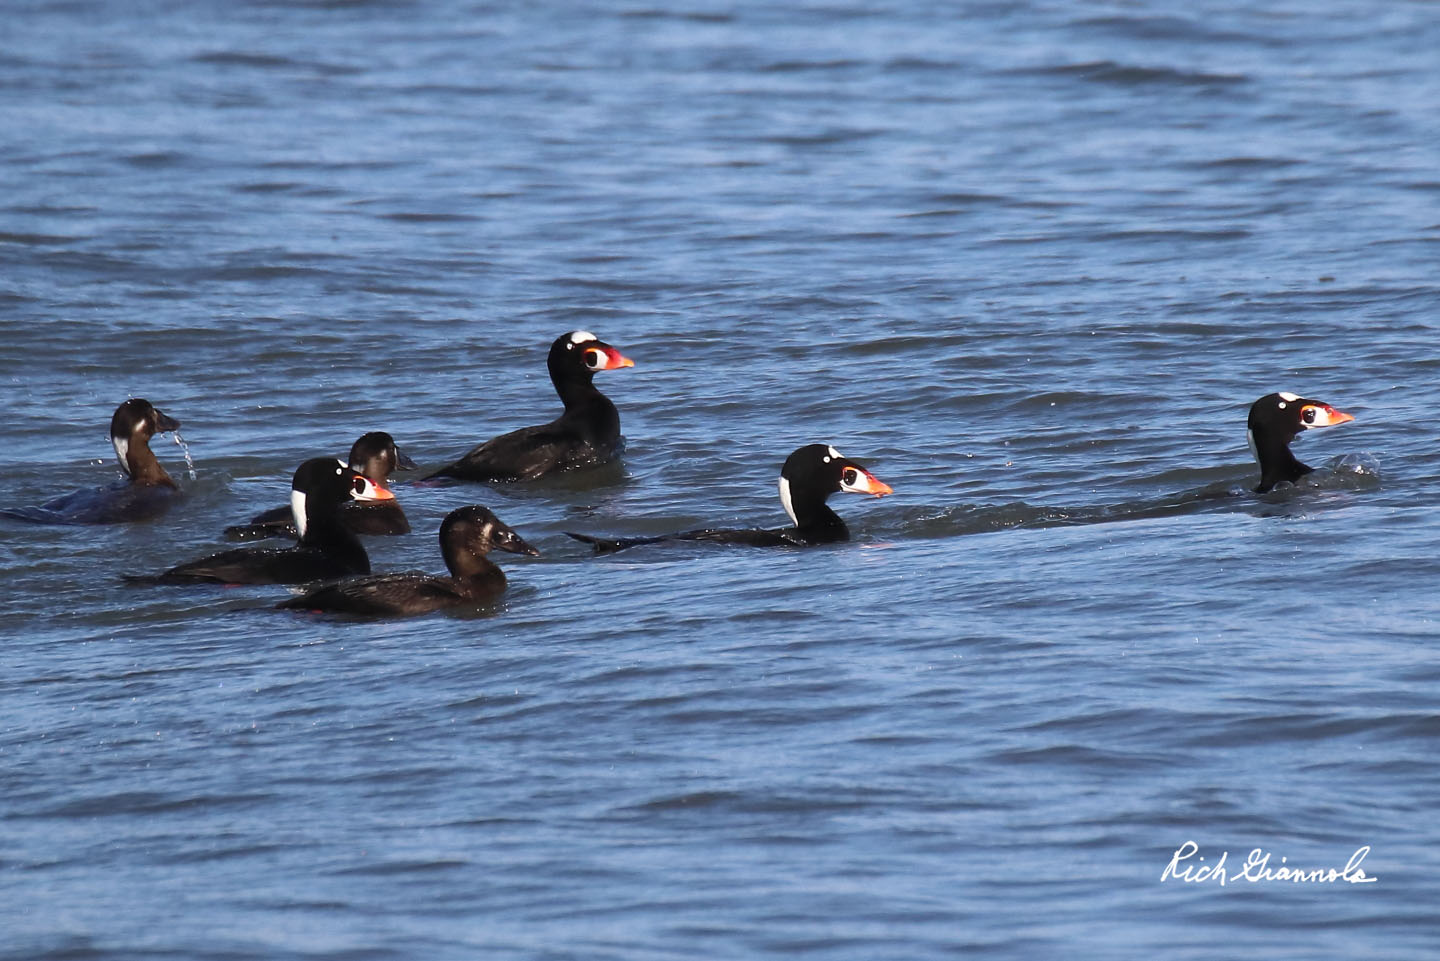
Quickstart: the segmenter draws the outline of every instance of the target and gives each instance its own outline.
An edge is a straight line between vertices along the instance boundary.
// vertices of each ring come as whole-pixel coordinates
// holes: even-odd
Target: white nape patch
[[[597,336],[590,332],[582,330],[578,330],[571,333],[570,338],[570,345],[575,345],[600,340]]]
[[[291,497],[291,504],[293,519],[299,536],[303,538],[307,527],[306,502],[306,493],[292,488]]]
[[[1277,394],[1285,401],[1290,402],[1294,402],[1300,399],[1299,395],[1286,391],[1281,391]]]
[[[125,474],[129,476],[131,472],[128,460],[129,439],[124,437],[112,436],[112,441],[119,464]]]
[[[1247,443],[1253,458],[1259,463],[1259,456],[1254,436],[1253,431],[1247,428]]]
[[[779,495],[785,511],[797,527],[799,523],[793,508],[789,480],[782,475],[779,480]]]

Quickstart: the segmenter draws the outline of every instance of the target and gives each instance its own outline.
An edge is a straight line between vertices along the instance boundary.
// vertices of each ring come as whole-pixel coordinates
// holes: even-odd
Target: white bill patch
[[[128,460],[129,438],[117,436],[112,436],[112,441],[119,464],[122,469],[128,477],[131,473],[130,466]]]
[[[582,330],[578,330],[570,333],[570,343],[573,345],[595,341],[599,339],[596,335],[590,332]]]
[[[1300,399],[1299,395],[1286,391],[1282,391],[1277,393],[1279,397],[1288,402],[1294,402]]]
[[[379,493],[380,488],[367,478],[358,474],[357,479],[362,485],[358,490],[351,486],[351,499],[364,502],[374,502],[382,499]]]
[[[292,488],[291,497],[291,507],[294,522],[300,537],[304,537],[307,527],[306,500],[306,493]]]
[[[779,480],[779,495],[785,511],[795,525],[799,525],[798,519],[793,508],[789,480],[782,475]]]

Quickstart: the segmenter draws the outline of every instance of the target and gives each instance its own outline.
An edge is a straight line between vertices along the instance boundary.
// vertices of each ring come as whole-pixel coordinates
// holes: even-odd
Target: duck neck
[[[550,362],[548,368],[552,383],[567,411],[591,401],[598,396],[604,396],[593,386],[593,372],[586,369],[579,369]]]
[[[589,371],[557,370],[551,367],[552,382],[566,410],[561,418],[590,443],[607,443],[620,434],[620,423],[618,411],[614,404],[593,385],[593,374]]]
[[[177,486],[160,464],[149,445],[149,439],[143,431],[136,431],[131,437],[125,450],[124,457],[131,484],[137,486],[164,486],[173,488]]]
[[[502,570],[485,555],[463,550],[455,550],[446,545],[441,548],[446,564],[459,591],[469,598],[503,591],[506,585],[506,579]]]
[[[1253,451],[1262,473],[1260,485],[1256,488],[1257,492],[1265,493],[1281,482],[1294,482],[1306,474],[1310,473],[1313,469],[1299,461],[1293,454],[1289,446],[1290,438],[1271,436],[1257,436],[1252,432],[1251,439]]]
[[[342,522],[337,511],[319,516],[308,515],[304,533],[299,540],[299,547],[317,550],[342,561],[356,573],[370,573],[368,555],[358,537]]]
[[[795,530],[800,537],[809,542],[816,543],[828,543],[848,540],[848,530],[842,519],[821,498],[792,495],[791,507],[794,512]]]

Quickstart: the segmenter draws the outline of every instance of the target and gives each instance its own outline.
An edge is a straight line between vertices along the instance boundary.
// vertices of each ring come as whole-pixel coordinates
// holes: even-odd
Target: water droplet
[[[182,450],[183,456],[187,466],[189,480],[196,481],[197,477],[192,456],[187,445],[178,431],[173,431],[172,436],[176,443]]]

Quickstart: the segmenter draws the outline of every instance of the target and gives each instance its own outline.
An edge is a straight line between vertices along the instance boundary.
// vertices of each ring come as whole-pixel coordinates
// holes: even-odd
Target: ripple
[[[1437,26],[1423,5],[1390,5],[1354,30],[1355,9],[1328,1],[1295,10],[1043,7],[816,4],[715,9],[644,2],[598,15],[565,5],[260,2],[197,13],[39,2],[11,11],[0,69],[9,146],[2,148],[6,507],[114,478],[106,420],[124,396],[158,397],[186,423],[198,476],[165,521],[95,530],[3,526],[5,671],[0,680],[0,817],[14,822],[2,857],[19,881],[0,907],[6,957],[756,958],[789,950],[842,958],[1067,955],[1199,957],[1228,942],[1268,957],[1425,956],[1440,876],[1434,821],[1436,516],[1436,224],[1429,109]],[[282,501],[294,464],[384,428],[424,463],[560,411],[543,359],[559,332],[598,325],[641,366],[600,384],[622,412],[624,461],[532,485],[405,485],[413,535],[366,542],[375,570],[437,569],[435,529],[456,505],[492,505],[548,555],[512,564],[507,597],[481,616],[360,625],[272,613],[283,588],[134,591],[115,576],[219,549],[222,528]],[[563,530],[646,534],[714,524],[781,525],[775,478],[786,451],[818,437],[874,465],[896,492],[882,501],[832,497],[854,540],[811,550],[663,549],[599,559],[566,545]],[[1240,895],[1157,883],[1167,855],[1185,838],[1302,861],[1371,843],[1381,881],[1362,894],[1258,886]],[[1351,400],[1362,422],[1296,446],[1320,471],[1262,497],[1243,444],[1245,400],[1287,382]]]
[[[8,232],[0,232],[0,243],[10,243],[29,246],[51,246],[68,244],[91,239],[86,237]]]
[[[1188,71],[1173,67],[1161,66],[1144,67],[1119,63],[1111,60],[1085,62],[1026,68],[1010,72],[1016,75],[1075,77],[1086,81],[1124,87],[1153,86],[1233,86],[1249,83],[1251,79],[1242,74],[1221,74],[1198,71]]]
[[[193,55],[190,59],[193,63],[210,66],[250,68],[260,70],[301,70],[335,76],[355,75],[364,72],[361,67],[306,60],[299,60],[275,54],[219,50]]]

